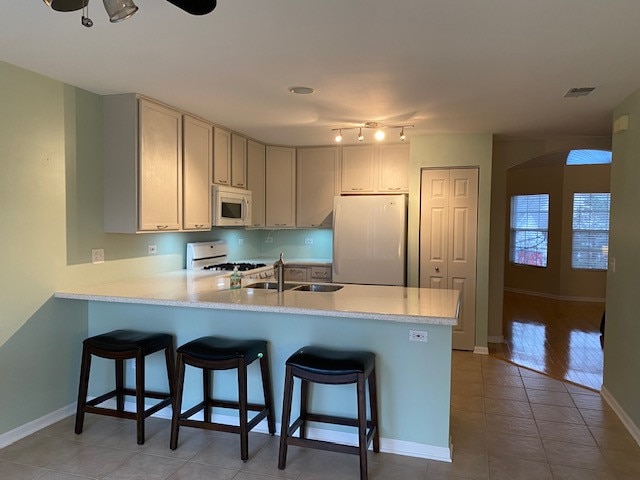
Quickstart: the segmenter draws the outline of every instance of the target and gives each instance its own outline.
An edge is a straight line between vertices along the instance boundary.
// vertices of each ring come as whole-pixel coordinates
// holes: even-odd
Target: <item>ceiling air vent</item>
[[[566,92],[564,96],[565,98],[570,97],[579,97],[586,96],[592,93],[595,89],[595,87],[578,87],[576,88],[572,88]]]

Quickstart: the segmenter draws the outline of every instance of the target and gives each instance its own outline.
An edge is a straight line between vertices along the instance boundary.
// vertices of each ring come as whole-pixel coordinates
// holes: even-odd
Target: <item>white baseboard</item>
[[[496,343],[501,344],[499,343],[504,343],[504,336],[500,335],[501,336],[488,336],[487,342],[490,343]]]
[[[473,352],[474,354],[485,355],[489,355],[489,351],[488,347],[475,346]]]
[[[625,427],[632,436],[638,445],[640,445],[640,429],[631,419],[626,413],[607,389],[603,385],[600,390],[601,395],[607,403],[618,416]]]
[[[0,435],[0,448],[3,448],[42,429],[51,425],[75,413],[76,409],[76,405],[74,403],[37,419]]]
[[[516,293],[545,298],[564,301],[584,302],[601,303],[605,303],[606,299],[597,297],[589,297],[567,296],[545,293],[530,291],[506,287],[503,289],[508,292]]]
[[[442,447],[422,444],[393,439],[380,438],[380,452],[440,461],[452,462],[452,446]],[[19,440],[75,413],[76,405],[72,404],[8,432],[0,436],[0,449]],[[336,431],[311,427],[307,429],[309,438],[350,445],[357,445],[358,437],[356,433]],[[238,424],[238,417],[227,415],[214,414],[212,420],[219,423]],[[172,411],[170,407],[165,407],[152,416],[158,418],[171,419]],[[268,424],[264,419],[252,431],[268,434]],[[135,412],[135,402],[125,402],[125,409]],[[115,408],[115,400],[109,400],[102,405],[109,408]],[[203,420],[202,411],[191,418],[199,420]],[[280,424],[276,424],[276,433],[281,430]]]

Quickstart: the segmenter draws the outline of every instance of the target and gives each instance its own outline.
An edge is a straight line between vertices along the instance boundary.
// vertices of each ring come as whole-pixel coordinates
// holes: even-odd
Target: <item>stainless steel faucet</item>
[[[277,282],[277,292],[284,292],[284,266],[283,253],[281,253],[279,258],[274,264],[275,273]]]

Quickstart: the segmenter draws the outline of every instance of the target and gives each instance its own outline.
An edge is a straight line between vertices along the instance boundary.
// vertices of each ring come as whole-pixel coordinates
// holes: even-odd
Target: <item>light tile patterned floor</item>
[[[601,389],[603,370],[603,352],[601,347],[599,327],[605,304],[590,302],[568,302],[510,292],[505,292],[504,301],[504,344],[489,344],[491,354],[515,363],[546,374],[557,379],[562,379],[597,390]]]
[[[493,357],[475,355],[468,352],[453,352],[451,431],[453,443],[453,462],[449,463],[385,454],[370,454],[370,479],[375,480],[528,480],[636,480],[640,478],[640,448],[596,392],[559,381]],[[243,464],[239,458],[239,441],[236,435],[182,428],[179,447],[175,452],[169,449],[169,421],[150,417],[147,427],[147,440],[144,446],[136,446],[134,422],[87,414],[84,433],[78,436],[73,433],[73,417],[68,418],[0,450],[0,479],[23,480],[76,480],[89,479],[138,480],[265,480],[277,478],[300,480],[355,480],[359,478],[357,456],[290,447],[286,471],[277,470],[278,437],[259,434],[251,434],[249,462]]]

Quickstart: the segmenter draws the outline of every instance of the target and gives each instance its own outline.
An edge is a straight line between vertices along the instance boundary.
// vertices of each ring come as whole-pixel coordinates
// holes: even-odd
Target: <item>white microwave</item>
[[[252,195],[251,191],[238,188],[214,184],[212,187],[212,226],[251,226],[251,215]]]

